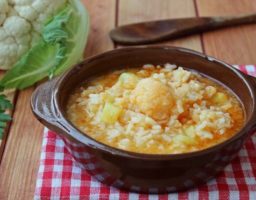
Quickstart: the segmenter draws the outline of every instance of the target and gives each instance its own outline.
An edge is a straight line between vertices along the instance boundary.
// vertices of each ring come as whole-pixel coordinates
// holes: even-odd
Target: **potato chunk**
[[[192,138],[186,135],[180,134],[176,135],[173,137],[173,142],[178,145],[179,144],[183,144],[190,145],[196,142],[195,141],[193,138]]]
[[[195,137],[196,133],[195,131],[195,127],[191,125],[189,126],[184,129],[184,133],[188,136],[192,138]]]
[[[147,115],[158,121],[160,121],[168,119],[170,115],[175,102],[173,93],[171,88],[160,82],[152,78],[146,78],[139,81],[136,87],[132,92],[130,99],[130,100],[132,104],[133,102],[135,109],[138,109],[138,111]]]
[[[122,108],[118,106],[114,105],[110,103],[106,103],[103,109],[101,117],[101,121],[109,124],[112,124],[116,122],[120,116],[122,112]]]
[[[131,73],[122,73],[119,78],[119,79],[121,86],[127,89],[134,89],[136,86],[139,80],[139,78],[135,75]]]
[[[213,102],[216,104],[222,105],[225,104],[228,100],[228,99],[227,95],[221,92],[217,92],[213,97]]]

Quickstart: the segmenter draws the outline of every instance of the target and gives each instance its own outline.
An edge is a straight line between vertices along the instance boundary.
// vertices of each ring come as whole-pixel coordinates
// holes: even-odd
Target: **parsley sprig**
[[[8,122],[12,119],[10,115],[6,113],[7,110],[12,108],[13,106],[9,100],[7,99],[6,95],[2,94],[1,93],[2,91],[3,93],[4,88],[0,86],[0,139],[3,137],[3,134]]]

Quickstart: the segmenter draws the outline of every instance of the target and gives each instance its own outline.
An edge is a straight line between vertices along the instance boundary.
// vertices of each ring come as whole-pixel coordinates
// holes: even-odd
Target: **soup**
[[[111,72],[102,76],[95,77],[85,83],[74,91],[69,98],[67,106],[67,117],[76,127],[86,134],[98,141],[113,147],[132,152],[152,154],[176,154],[196,151],[208,148],[224,141],[231,137],[239,131],[244,123],[244,113],[241,105],[238,99],[234,96],[232,92],[220,84],[195,72],[184,69],[175,65],[168,64],[161,66],[145,65],[141,67],[116,71]]]

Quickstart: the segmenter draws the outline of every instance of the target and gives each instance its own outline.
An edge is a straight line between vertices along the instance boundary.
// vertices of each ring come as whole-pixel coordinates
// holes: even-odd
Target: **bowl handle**
[[[31,99],[31,107],[34,114],[41,123],[42,123],[48,128],[59,133],[61,133],[65,134],[66,130],[65,131],[66,128],[61,122],[63,118],[61,117],[59,112],[57,112],[56,107],[54,96],[56,83],[58,82],[59,78],[55,78],[55,79],[46,82],[38,86],[34,92],[33,93]]]
[[[46,126],[46,127],[62,136],[69,139],[69,141],[74,141],[75,143],[83,141],[83,143],[94,148],[97,144],[98,143],[93,140],[89,139],[83,134],[76,133],[79,131],[74,128],[74,127],[70,125],[62,115],[56,105],[57,105],[55,95],[56,97],[57,87],[58,83],[61,77],[58,77],[54,79],[46,82],[37,87],[35,91],[33,93],[31,99],[31,106],[33,113],[40,122]]]

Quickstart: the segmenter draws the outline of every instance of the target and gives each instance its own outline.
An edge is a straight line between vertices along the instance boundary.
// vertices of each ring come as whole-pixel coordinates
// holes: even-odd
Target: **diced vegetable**
[[[103,94],[103,100],[106,102],[113,103],[115,99],[115,97],[108,92],[107,92]]]
[[[225,104],[228,100],[228,99],[227,95],[221,92],[217,92],[213,97],[213,102],[217,104],[221,104],[219,105]]]
[[[175,135],[173,139],[174,142],[177,143],[185,144],[190,145],[188,144],[193,144],[194,142],[193,138],[190,137],[186,135],[180,134],[176,135]]]
[[[137,84],[139,80],[139,78],[135,75],[131,73],[122,73],[119,78],[120,83],[122,86],[123,87],[127,89],[131,89],[135,88],[135,87]]]
[[[102,122],[112,124],[116,122],[120,116],[122,112],[122,108],[118,106],[114,105],[110,103],[106,103],[103,109],[101,118]]]
[[[191,126],[186,127],[184,130],[185,134],[188,136],[193,138],[195,135],[195,127],[191,125]]]

